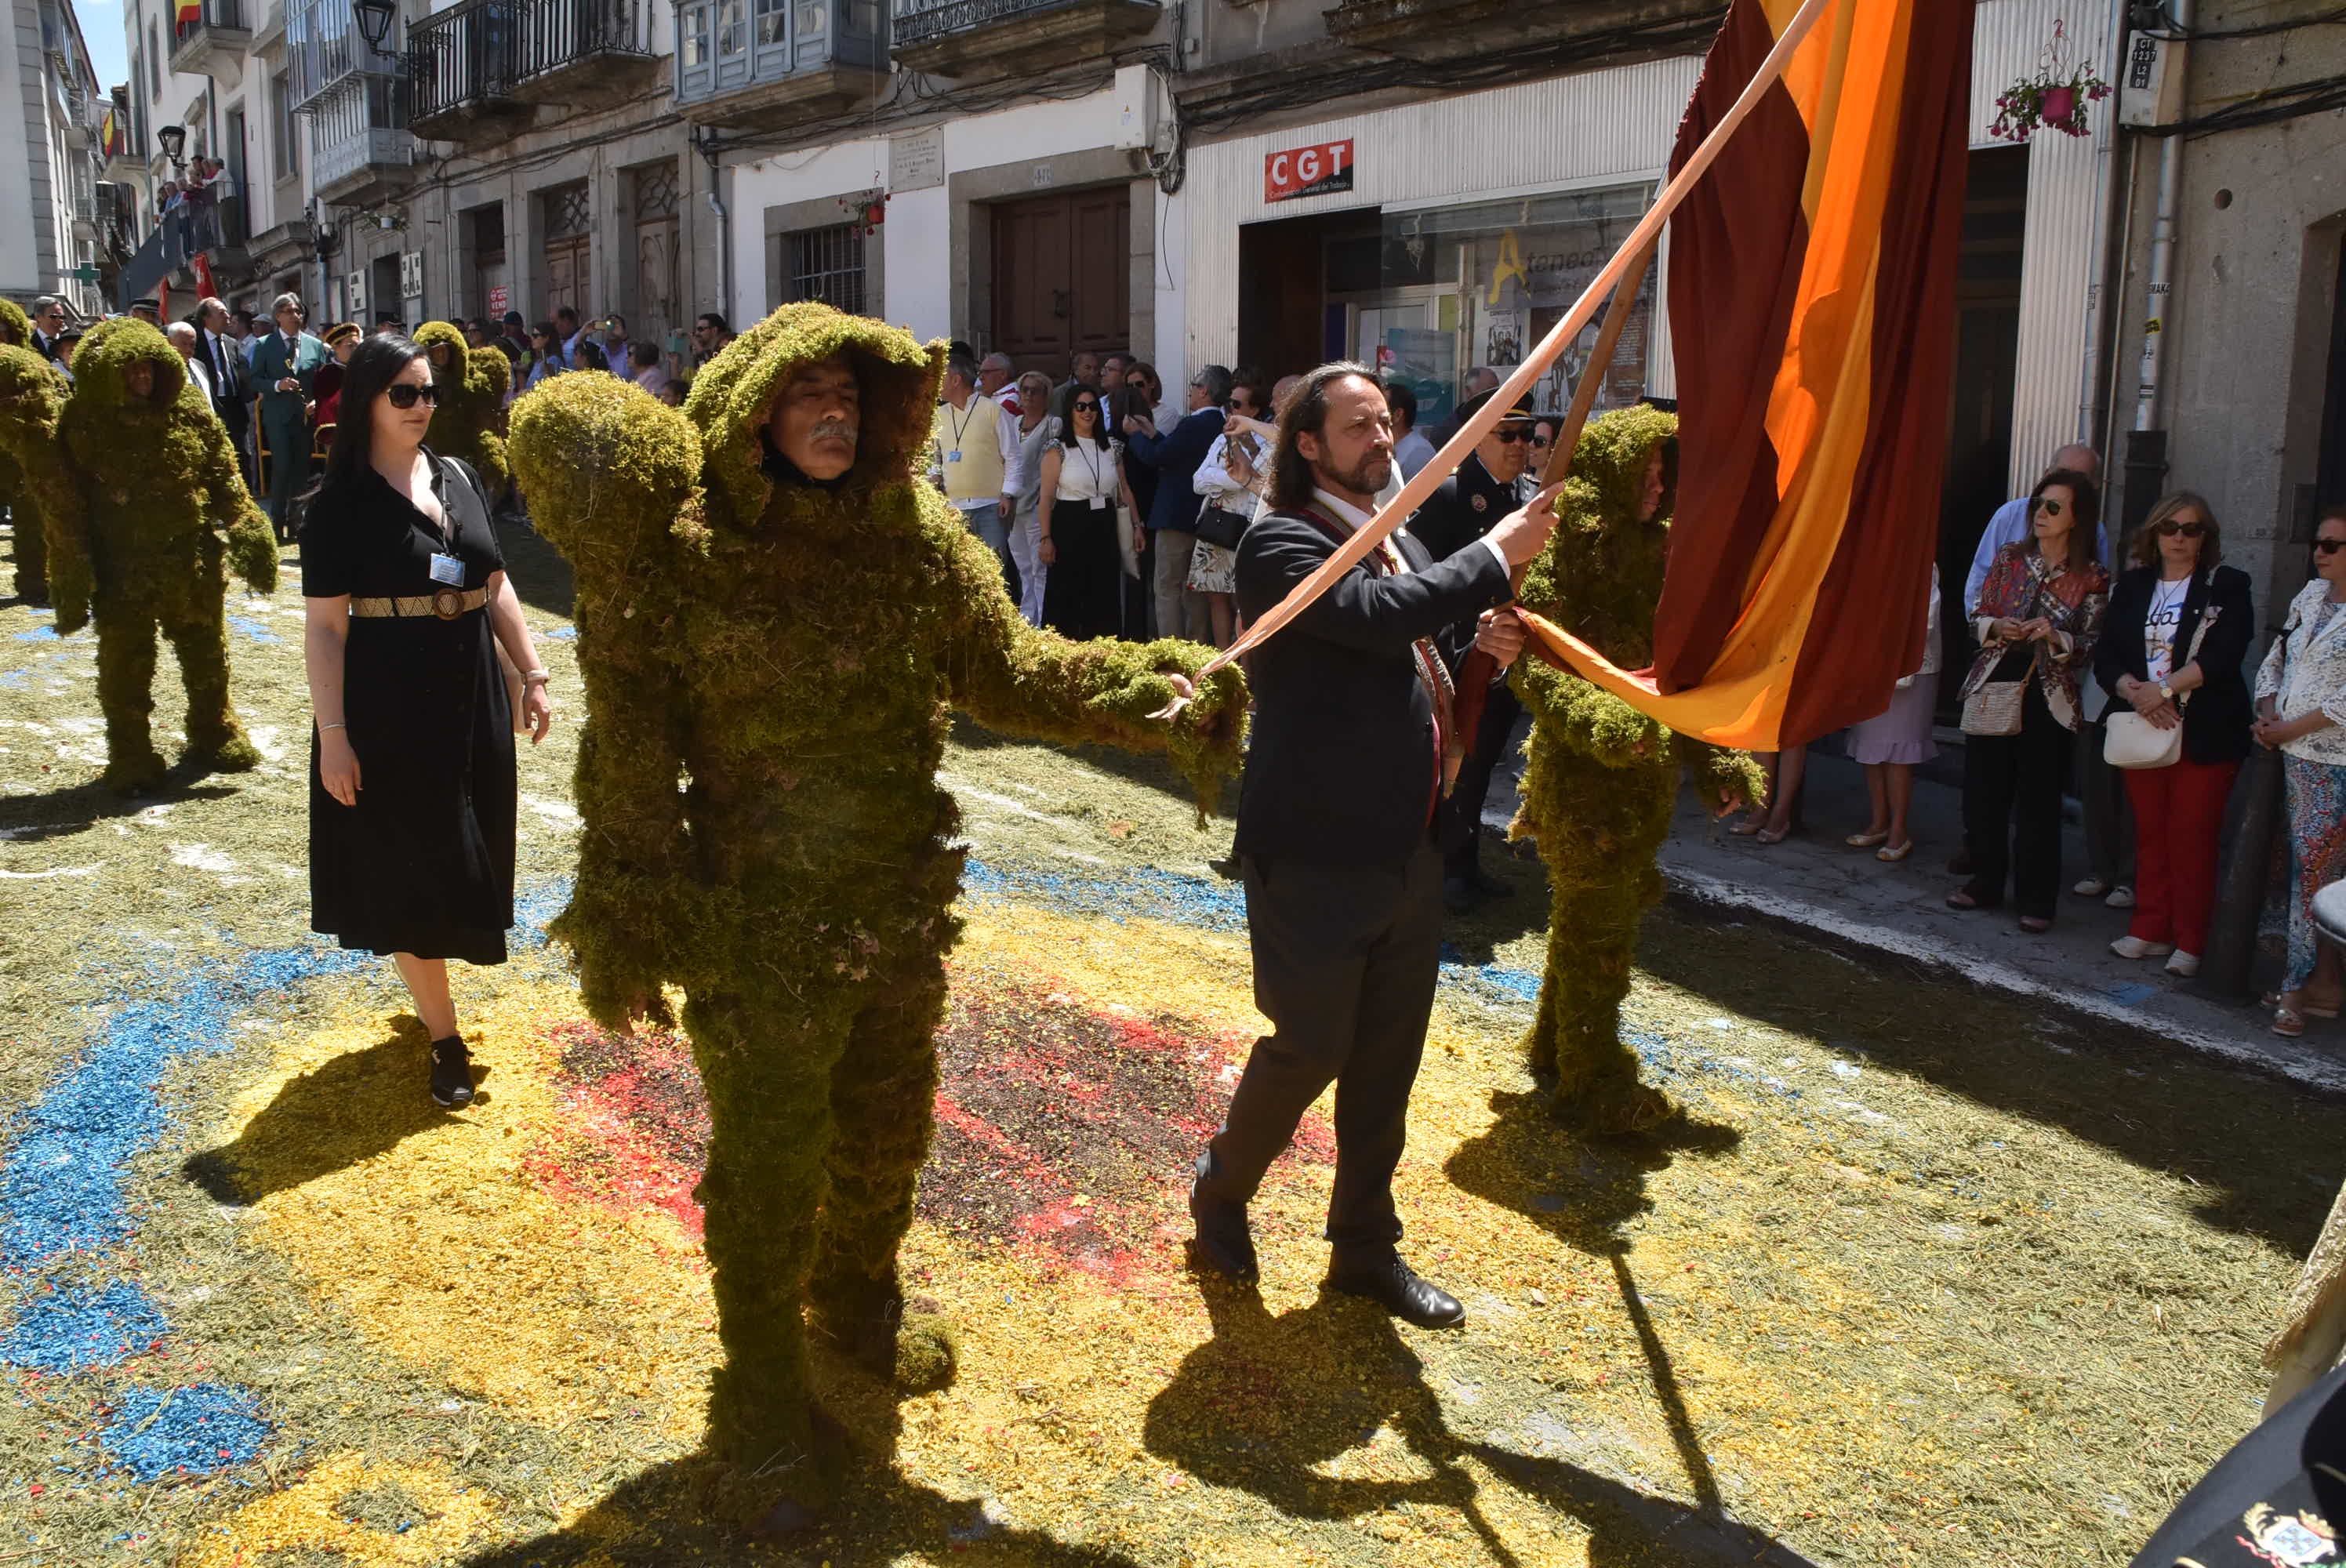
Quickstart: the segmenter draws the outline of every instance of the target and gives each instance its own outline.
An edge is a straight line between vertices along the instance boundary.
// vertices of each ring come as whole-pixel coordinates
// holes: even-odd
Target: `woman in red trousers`
[[[2181,756],[2168,767],[2130,769],[2125,776],[2137,836],[2137,903],[2127,934],[2112,942],[2112,952],[2127,959],[2166,957],[2168,972],[2186,978],[2198,972],[2213,905],[2224,811],[2233,779],[2250,746],[2251,703],[2242,665],[2255,636],[2250,585],[2244,573],[2220,565],[2220,532],[2209,505],[2196,493],[2179,492],[2163,498],[2147,516],[2132,546],[2133,566],[2116,580],[2096,657],[2096,673],[2112,699],[2106,713],[2130,708],[2160,729],[2182,727]]]

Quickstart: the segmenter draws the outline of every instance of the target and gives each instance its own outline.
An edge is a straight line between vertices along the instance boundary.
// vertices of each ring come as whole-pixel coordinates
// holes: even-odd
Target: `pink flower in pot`
[[[2069,121],[2076,109],[2076,88],[2067,85],[2050,86],[2045,90],[2041,102],[2041,118],[2047,123],[2059,124]]]

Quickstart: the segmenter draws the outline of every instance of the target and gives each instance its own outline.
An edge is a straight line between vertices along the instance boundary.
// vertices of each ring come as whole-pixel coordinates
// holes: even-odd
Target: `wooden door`
[[[590,280],[587,236],[580,235],[548,239],[545,252],[546,288],[545,309],[548,318],[559,308],[567,304],[578,312],[583,322],[589,312],[586,302]]]
[[[677,323],[676,279],[679,238],[678,219],[670,218],[638,224],[635,290],[635,314],[629,327],[635,341],[662,342],[670,327]]]
[[[1101,352],[1129,348],[1129,188],[1120,186],[997,205],[994,209],[992,348],[1011,356],[1019,370],[1040,369],[1056,378],[1066,375],[1069,355],[1086,350]]]

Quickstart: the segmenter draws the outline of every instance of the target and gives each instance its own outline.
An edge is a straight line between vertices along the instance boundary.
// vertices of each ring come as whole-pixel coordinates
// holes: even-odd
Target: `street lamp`
[[[157,134],[158,142],[165,155],[178,171],[185,171],[184,157],[187,131],[181,126],[172,125],[159,127]]]
[[[396,0],[354,0],[354,9],[361,32],[372,50],[382,52],[397,10]]]

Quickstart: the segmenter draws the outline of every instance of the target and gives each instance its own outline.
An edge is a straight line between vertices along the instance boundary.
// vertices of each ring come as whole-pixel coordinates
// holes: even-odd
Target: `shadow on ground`
[[[1051,747],[1103,773],[1168,796],[1185,809],[1195,805],[1195,793],[1188,782],[1177,774],[1161,755],[1148,755],[1096,747]],[[956,713],[950,736],[954,746],[975,753],[1003,747],[1030,747],[1035,742],[998,735]],[[1235,779],[1227,781],[1211,831],[1226,836],[1238,808],[1238,784]]]
[[[2308,1251],[2346,1171],[2346,1148],[2336,1136],[2340,1101],[2302,1085],[2227,1067],[2178,1047],[2076,1021],[2038,1003],[1980,988],[1875,952],[1855,961],[1799,934],[1669,905],[1647,917],[1637,962],[1646,974],[1758,1022],[1817,1039],[1833,1050],[1925,1079],[1994,1110],[2044,1124],[2204,1189],[2194,1212],[2209,1224],[2265,1239],[2293,1257]]]
[[[1253,1493],[1291,1520],[1359,1519],[1407,1504],[1453,1512],[1464,1520],[1492,1563],[1509,1566],[1525,1562],[1487,1515],[1472,1461],[1501,1472],[1515,1488],[1590,1532],[1586,1560],[1593,1565],[1668,1563],[1692,1568],[1744,1564],[1797,1568],[1805,1559],[1719,1512],[1715,1486],[1696,1505],[1656,1496],[1581,1467],[1455,1434],[1424,1380],[1424,1367],[1381,1308],[1327,1293],[1309,1307],[1273,1316],[1255,1292],[1209,1281],[1206,1295],[1215,1337],[1189,1355],[1149,1408],[1143,1439],[1149,1451],[1209,1482]],[[1327,1473],[1330,1462],[1365,1446],[1381,1428],[1392,1431],[1427,1473],[1408,1479],[1345,1479]],[[1331,1355],[1362,1375],[1352,1387],[1331,1387],[1319,1373]]]
[[[66,838],[87,830],[107,820],[133,816],[151,807],[223,799],[239,793],[237,785],[205,781],[221,777],[208,770],[176,765],[160,784],[138,795],[126,796],[94,779],[42,793],[0,797],[0,838],[20,842]]]
[[[248,1206],[378,1156],[449,1116],[427,1097],[430,1043],[419,1020],[405,1013],[393,1020],[387,1037],[361,1050],[343,1053],[288,1082],[232,1143],[190,1155],[181,1166],[184,1176],[219,1203]],[[482,1091],[474,1105],[485,1107],[491,1097]],[[487,1070],[475,1064],[475,1080],[485,1077]]]

